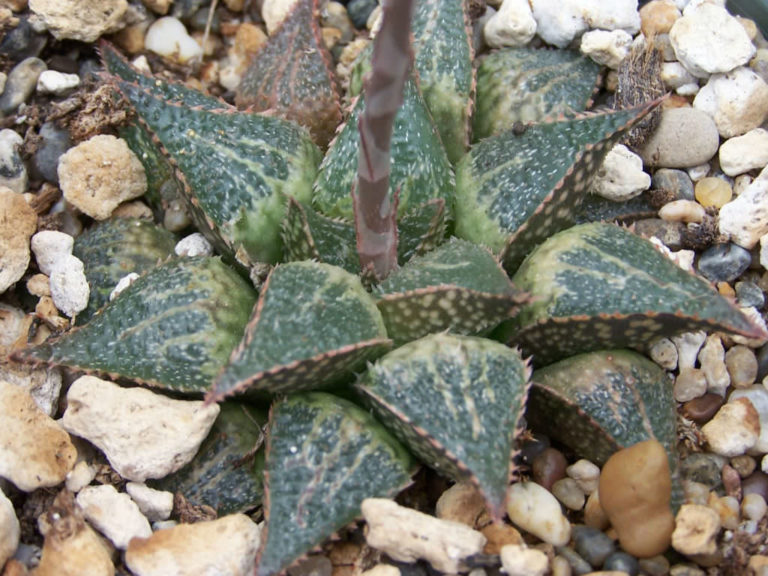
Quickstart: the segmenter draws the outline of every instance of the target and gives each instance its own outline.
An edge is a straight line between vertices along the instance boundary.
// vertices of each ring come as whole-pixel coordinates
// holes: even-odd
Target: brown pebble
[[[727,464],[723,466],[721,473],[722,482],[727,495],[735,498],[740,501],[742,496],[741,479],[737,471],[730,465]]]
[[[523,539],[519,531],[512,526],[507,524],[489,524],[480,531],[486,537],[487,541],[483,550],[483,554],[500,554],[502,547],[508,545],[519,545],[523,544]]]
[[[757,466],[756,459],[749,455],[740,455],[731,459],[730,464],[738,473],[741,478],[746,478],[754,472]]]
[[[689,401],[683,405],[683,413],[688,419],[693,420],[697,425],[702,425],[711,420],[724,403],[724,399],[720,395],[712,393],[707,394]]]
[[[551,447],[546,449],[533,460],[532,467],[532,476],[534,481],[548,490],[551,490],[553,484],[566,476],[567,461],[561,452]]]
[[[768,502],[768,475],[758,469],[741,482],[742,494],[745,495],[752,493],[760,494]]]

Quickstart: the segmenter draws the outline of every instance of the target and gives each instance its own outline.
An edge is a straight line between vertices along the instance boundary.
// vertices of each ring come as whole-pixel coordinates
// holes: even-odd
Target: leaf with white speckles
[[[536,365],[544,365],[574,354],[605,348],[624,347],[644,349],[660,337],[701,329],[758,338],[768,337],[764,330],[754,324],[731,303],[716,292],[707,281],[683,270],[657,250],[651,243],[627,230],[611,224],[591,223],[576,226],[555,235],[536,249],[523,264],[513,278],[514,285],[531,294],[531,302],[523,306],[519,314],[502,325],[497,335],[502,339],[521,346],[527,353],[533,354]]]
[[[269,576],[277,574],[327,539],[329,535],[348,525],[360,516],[360,506],[363,500],[370,497],[391,498],[409,483],[413,463],[406,450],[366,412],[348,401],[323,393],[306,393],[291,396],[273,406],[267,442],[265,525],[256,570],[257,576]]]
[[[382,313],[388,333],[397,345],[437,332],[448,330],[454,333],[476,335],[484,333],[513,315],[525,299],[513,286],[506,274],[488,250],[465,241],[455,238],[433,251],[413,259],[404,267],[394,272],[376,288],[377,304]]]
[[[595,114],[529,126],[521,133],[513,129],[478,142],[457,167],[456,235],[484,245],[499,253],[505,268],[512,273],[533,248],[553,234],[571,225],[593,176],[599,168],[606,154],[623,133],[640,120],[655,104],[645,108]]]
[[[511,473],[510,464],[515,434],[525,403],[530,372],[517,351],[496,342],[475,337],[446,334],[434,334],[400,347],[381,358],[368,371],[357,386],[383,423],[426,464],[455,479],[474,483],[483,495],[494,518],[501,518],[504,513],[504,503]]]
[[[228,365],[218,379],[208,398],[217,401],[233,394],[248,392],[282,393],[321,388],[364,367],[366,361],[380,356],[391,346],[379,311],[373,299],[364,289],[359,278],[337,267],[310,261],[284,264],[275,268],[262,289],[261,297],[241,343],[234,351]]]
[[[589,106],[599,78],[600,67],[590,59],[575,51],[522,48],[510,48],[493,52],[483,57],[478,66],[476,108],[473,118],[473,140],[477,141],[512,128],[517,123],[539,122],[558,114],[583,111]]]
[[[196,257],[175,259],[153,269],[137,280],[82,327],[68,332],[59,338],[18,352],[18,358],[23,361],[68,366],[82,370],[108,374],[179,392],[200,393],[208,390],[240,338],[256,299],[256,292],[239,275],[216,258]]]

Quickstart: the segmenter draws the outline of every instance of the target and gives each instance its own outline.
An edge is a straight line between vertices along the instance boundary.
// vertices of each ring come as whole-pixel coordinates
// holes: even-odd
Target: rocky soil
[[[174,203],[158,216],[144,199],[148,181],[141,163],[115,130],[128,116],[99,77],[98,39],[107,39],[127,54],[137,68],[204,90],[230,102],[247,66],[290,9],[292,0],[41,0],[0,0],[0,417],[0,575],[149,575],[250,574],[259,545],[262,510],[219,516],[210,507],[189,505],[182,495],[148,487],[145,480],[168,475],[192,460],[220,412],[218,406],[173,398],[138,387],[124,387],[66,369],[25,367],[6,359],[16,349],[69,329],[91,297],[82,262],[73,254],[73,240],[95,222],[113,218],[155,219],[182,238],[174,249],[180,255],[213,254],[213,248],[193,227],[183,207]],[[387,576],[445,573],[532,575],[604,574],[629,575],[768,574],[768,344],[696,331],[656,342],[650,357],[668,372],[677,408],[686,504],[672,517],[660,486],[658,445],[644,442],[619,453],[603,469],[530,430],[520,458],[528,482],[513,485],[508,496],[508,523],[493,525],[471,486],[450,483],[424,469],[398,503],[369,499],[362,508],[365,521],[290,570],[292,575]],[[617,84],[617,70],[634,43],[651,37],[664,56],[660,78],[669,93],[656,131],[637,153],[619,144],[609,153],[591,191],[618,204],[640,200],[655,213],[635,221],[635,230],[657,244],[674,262],[705,277],[755,321],[765,326],[768,254],[768,45],[755,22],[729,14],[719,0],[654,0],[638,8],[637,1],[472,0],[476,53],[509,46],[546,45],[579,50],[605,68],[599,104],[611,104]],[[343,86],[381,11],[375,0],[322,3],[322,33]],[[647,510],[658,510],[658,524],[648,523]],[[129,275],[114,289],[118,292],[133,279]],[[644,518],[631,515],[641,501]]]

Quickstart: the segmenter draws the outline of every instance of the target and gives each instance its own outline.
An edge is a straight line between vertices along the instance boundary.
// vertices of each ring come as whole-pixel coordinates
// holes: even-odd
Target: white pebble
[[[592,30],[584,34],[581,39],[580,50],[583,54],[589,57],[596,63],[617,70],[622,60],[628,55],[632,42],[632,36],[623,30],[615,30],[611,31],[599,30]]]
[[[678,360],[678,352],[676,347],[670,339],[666,338],[661,338],[654,343],[649,352],[650,358],[661,367],[667,370],[674,370],[677,368]]]
[[[131,272],[125,276],[120,279],[115,287],[111,292],[109,296],[109,302],[113,301],[121,293],[136,281],[140,276],[136,272]]]
[[[504,0],[499,11],[487,21],[483,29],[486,43],[493,48],[526,46],[536,33],[536,22],[533,17],[528,0]]]
[[[565,48],[577,36],[589,28],[584,18],[581,0],[530,0],[533,16],[537,24],[537,34],[546,42],[560,48]]]
[[[581,510],[584,506],[586,500],[586,496],[584,492],[573,478],[567,477],[557,480],[552,486],[551,493],[567,508],[576,511]]]
[[[146,538],[152,535],[152,531],[147,518],[143,516],[135,502],[126,493],[120,493],[110,484],[95,486],[87,486],[78,493],[76,500],[88,522],[109,539],[118,549],[125,550],[132,538]]]
[[[623,30],[632,35],[636,34],[640,29],[641,22],[637,7],[637,0],[613,0],[609,2],[598,0],[585,2],[581,0],[584,20],[591,29],[614,30]]]
[[[678,335],[671,338],[678,350],[678,365],[679,369],[690,368],[694,368],[698,354],[707,337],[706,333],[702,331],[689,332]]]
[[[267,29],[267,34],[272,35],[286,17],[291,11],[297,0],[263,0],[261,15]]]
[[[710,170],[710,166],[709,163],[704,163],[699,165],[698,165],[687,168],[686,171],[693,182],[696,182],[702,179],[708,175]]]
[[[756,128],[743,135],[729,139],[720,146],[719,157],[721,169],[727,176],[736,176],[754,169],[763,169],[768,163],[768,131],[762,128]]]
[[[742,498],[741,508],[743,515],[747,518],[758,522],[765,516],[768,506],[763,496],[757,493],[749,493]]]
[[[760,423],[758,414],[751,402],[745,398],[741,398],[729,402],[720,408],[713,418],[700,429],[711,451],[722,456],[731,457],[739,456],[744,454],[755,445],[758,439],[760,430]]]
[[[658,212],[659,216],[662,220],[689,223],[701,223],[704,219],[706,212],[703,206],[694,201],[682,199],[683,200],[675,200],[664,205]]]
[[[600,472],[600,468],[589,460],[581,459],[566,468],[566,474],[576,482],[579,487],[585,494],[590,495],[598,489]]]
[[[734,390],[729,397],[729,403],[739,398],[745,398],[749,400],[757,412],[760,425],[760,431],[757,441],[751,449],[749,453],[762,454],[768,453],[768,389],[761,385],[755,385],[744,389]]]
[[[57,309],[71,318],[86,308],[89,300],[90,290],[84,271],[83,263],[76,256],[69,255],[57,263],[50,276],[49,281],[52,299]]]
[[[50,276],[54,269],[60,261],[64,260],[66,256],[72,255],[74,240],[72,236],[58,231],[47,230],[36,233],[31,240],[31,247],[39,267],[43,274]]]
[[[509,576],[544,576],[547,572],[549,568],[549,561],[547,555],[542,551],[528,548],[524,545],[506,545],[501,548],[500,557],[503,571]]]
[[[685,555],[714,554],[717,549],[716,539],[720,531],[721,527],[719,515],[713,510],[705,506],[693,504],[683,504],[680,509],[675,519],[675,529],[672,535],[672,547],[678,552]]]
[[[88,486],[95,477],[98,471],[96,467],[83,460],[77,462],[71,471],[67,474],[65,484],[68,491],[75,493],[80,492],[84,487]]]
[[[571,533],[571,526],[568,520],[562,513],[559,502],[548,490],[534,482],[520,482],[511,486],[508,493],[507,509],[510,520],[519,527],[553,546],[562,546],[568,543]]]
[[[696,82],[691,82],[682,85],[675,89],[676,93],[682,96],[695,96],[699,92],[700,88],[699,84]]]
[[[6,497],[2,490],[0,490],[0,566],[3,566],[9,558],[13,556],[18,546],[20,538],[20,525],[15,513],[14,507],[10,500]],[[9,566],[6,572],[13,572]]]
[[[592,188],[593,192],[607,199],[619,202],[628,200],[637,196],[650,187],[652,178],[643,170],[643,160],[623,145],[619,144],[613,147],[606,156],[601,167],[593,180]]]
[[[707,382],[707,392],[724,396],[730,383],[730,378],[725,361],[725,351],[720,337],[716,333],[707,337],[706,342],[699,353],[698,357],[702,371]]]
[[[697,91],[698,89],[698,85],[695,77],[686,70],[684,66],[678,62],[662,62],[661,78],[665,86],[669,90],[675,90],[685,85],[693,83],[697,85]]]
[[[52,70],[44,70],[38,78],[36,89],[38,93],[43,94],[63,95],[80,85],[80,77],[76,74],[67,74]]]
[[[185,237],[177,243],[174,250],[177,255],[183,257],[206,256],[211,256],[213,253],[213,247],[207,239],[200,233],[196,232]]]
[[[733,190],[733,195],[737,196],[741,195],[748,187],[753,181],[752,175],[747,174],[743,174],[738,176],[734,179]]]
[[[707,391],[707,380],[703,372],[697,369],[686,369],[680,371],[675,381],[673,392],[674,399],[678,402],[683,403],[703,396]]]
[[[750,68],[741,67],[729,73],[713,75],[697,94],[693,102],[693,108],[702,111],[712,117],[721,137],[728,138],[741,135],[761,125],[768,116],[768,84]]]
[[[150,25],[145,37],[145,48],[150,51],[181,63],[185,63],[202,56],[202,50],[200,46],[189,34],[181,21],[173,17],[166,16],[159,19]]]
[[[761,237],[768,233],[768,168],[765,168],[755,180],[737,197],[723,206],[719,212],[719,228],[721,233],[726,236],[733,242],[749,250],[757,244]]]
[[[170,492],[153,489],[147,486],[143,483],[129,482],[126,485],[126,491],[131,498],[135,501],[143,515],[151,522],[167,520],[171,515],[173,508],[174,495]]]
[[[145,55],[140,55],[130,62],[138,71],[148,74],[153,74],[148,60]]]

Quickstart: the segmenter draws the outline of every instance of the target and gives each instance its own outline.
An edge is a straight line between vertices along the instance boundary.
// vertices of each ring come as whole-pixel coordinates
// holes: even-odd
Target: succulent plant
[[[404,106],[392,111],[391,166],[380,201],[392,210],[399,267],[386,278],[361,277],[361,230],[357,189],[360,159],[371,152],[356,126],[368,108],[364,95],[353,104],[322,162],[320,152],[336,115],[335,85],[323,43],[318,41],[313,0],[302,0],[262,52],[237,97],[243,103],[279,109],[280,116],[238,110],[219,100],[136,72],[108,44],[101,51],[117,95],[135,112],[135,121],[122,132],[144,163],[158,212],[173,195],[181,196],[199,229],[213,241],[220,258],[170,258],[151,268],[170,252],[168,235],[149,224],[105,224],[79,240],[76,250],[100,295],[123,274],[137,271],[143,275],[81,327],[16,355],[21,360],[65,365],[225,403],[219,421],[194,462],[162,484],[224,513],[263,505],[267,522],[256,573],[277,574],[358,517],[364,497],[392,497],[408,483],[418,459],[450,478],[475,484],[495,519],[502,517],[506,488],[517,472],[512,456],[527,404],[530,419],[565,441],[599,463],[620,447],[652,437],[666,446],[674,472],[674,405],[661,370],[637,353],[617,348],[642,350],[660,336],[703,327],[748,337],[768,336],[702,280],[682,270],[634,232],[608,223],[574,224],[592,178],[609,148],[659,103],[628,109],[587,113],[598,69],[576,53],[527,49],[494,52],[478,67],[475,117],[470,40],[463,3],[458,0],[422,0],[414,11],[415,66],[405,83]],[[298,124],[314,114],[306,95],[316,87],[329,100],[327,113],[308,129]],[[273,68],[288,50],[292,69],[314,71],[295,85]],[[250,268],[274,265],[258,294],[245,278]],[[483,139],[468,149],[470,124]],[[264,442],[260,429],[271,404]],[[588,382],[573,375],[600,374]],[[617,406],[606,412],[606,397]],[[364,55],[357,74],[368,67]]]

